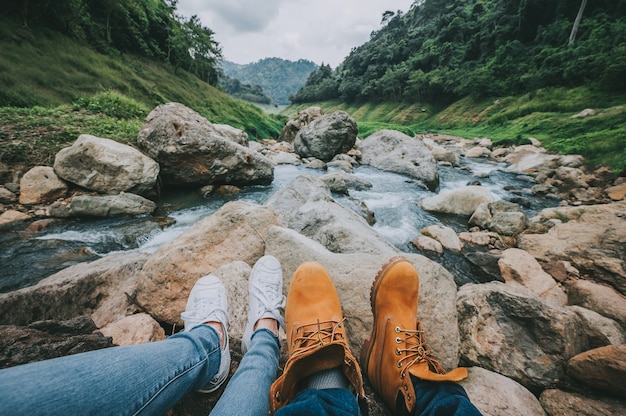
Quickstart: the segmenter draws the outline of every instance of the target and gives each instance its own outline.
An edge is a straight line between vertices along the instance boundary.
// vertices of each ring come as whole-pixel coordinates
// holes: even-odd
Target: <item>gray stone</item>
[[[69,211],[71,216],[76,217],[108,217],[130,215],[135,215],[150,214],[155,211],[157,206],[154,202],[135,194],[127,193],[117,195],[106,195],[102,196],[82,195],[75,196],[70,203]]]
[[[372,166],[385,171],[393,172],[411,177],[423,183],[429,190],[434,191],[439,185],[439,178],[436,161],[432,153],[420,138],[413,138],[394,130],[381,130],[367,137],[358,144],[358,148],[362,153],[361,163]]]
[[[344,111],[338,110],[330,114],[324,115],[315,119],[300,129],[295,137],[294,146],[295,152],[302,157],[314,157],[326,162],[332,160],[335,155],[347,152],[354,146],[358,132],[358,128],[355,120]]]
[[[154,195],[159,173],[159,165],[136,149],[109,139],[83,134],[70,146],[59,151],[55,157],[54,170],[60,178],[90,190],[106,194],[116,194],[122,192],[128,192],[146,196]]]
[[[165,184],[176,186],[203,186],[209,184],[228,184],[235,185],[270,184],[273,179],[273,165],[270,159],[233,140],[231,134],[225,134],[223,127],[217,127],[194,111],[178,103],[169,103],[158,106],[152,110],[138,134],[137,143],[140,148],[160,164],[162,178]]]

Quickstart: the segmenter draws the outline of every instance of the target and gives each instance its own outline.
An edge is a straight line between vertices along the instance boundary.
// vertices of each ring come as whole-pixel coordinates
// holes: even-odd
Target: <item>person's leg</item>
[[[280,344],[276,336],[270,331],[266,329],[260,329],[254,332],[249,349],[241,361],[237,370],[231,379],[222,395],[211,412],[211,416],[220,415],[249,415],[253,416],[269,414],[269,388],[276,378],[279,360]]]
[[[344,320],[338,295],[330,277],[321,265],[313,262],[306,262],[299,266],[293,276],[287,298],[285,316],[287,339],[289,357],[283,373],[273,384],[270,390],[270,403],[273,413],[285,408],[284,414],[297,414],[298,410],[291,413],[291,409],[297,409],[300,402],[293,401],[299,394],[301,399],[309,387],[321,387],[318,383],[330,381],[339,381],[339,386],[344,385],[352,386],[354,393],[347,389],[338,388],[350,396],[349,402],[357,403],[356,397],[364,398],[363,382],[360,368],[349,347]],[[318,396],[318,404],[324,408],[324,394],[313,393]],[[315,391],[323,392],[323,389],[316,388]]]
[[[285,299],[282,290],[283,282],[281,265],[277,259],[271,256],[263,256],[256,263],[251,272],[249,282],[249,305],[248,322],[242,338],[242,350],[244,355],[237,370],[217,403],[213,409],[210,415],[249,415],[253,416],[268,414],[270,409],[269,402],[269,388],[276,378],[280,351],[280,343],[278,337],[279,328],[285,326],[280,309],[284,307]]]
[[[360,414],[360,409],[355,395],[352,391],[342,388],[332,388],[328,389],[308,389],[300,391],[291,402],[277,411],[274,416],[355,416]]]
[[[453,382],[435,382],[423,380],[416,377],[411,376],[416,396],[416,403],[412,415],[415,416],[480,416],[481,412],[471,403],[463,387],[457,383]]]
[[[210,275],[202,278],[195,284],[189,296],[186,311],[181,315],[185,323],[185,331],[162,341],[132,346],[114,347],[0,370],[0,389],[2,393],[2,410],[8,414],[52,415],[65,414],[163,414],[190,390],[212,391],[218,388],[228,374],[230,360],[227,329],[228,323],[226,294],[223,285],[216,277]]]
[[[374,280],[371,292],[371,303],[374,320],[370,338],[365,341],[361,353],[361,363],[373,388],[383,399],[389,408],[399,414],[411,413],[416,407],[416,402],[421,399],[412,382],[412,378],[434,382],[459,381],[467,376],[467,369],[459,368],[447,372],[431,352],[425,341],[421,324],[417,319],[419,280],[417,272],[411,262],[405,259],[398,257],[392,259],[383,267]]]
[[[221,353],[219,338],[215,330],[206,325],[200,325],[189,331],[175,335],[163,341],[132,346],[113,347],[4,369],[0,371],[1,410],[7,414],[51,415],[68,414],[162,414],[170,408],[189,391],[202,388],[218,371]]]

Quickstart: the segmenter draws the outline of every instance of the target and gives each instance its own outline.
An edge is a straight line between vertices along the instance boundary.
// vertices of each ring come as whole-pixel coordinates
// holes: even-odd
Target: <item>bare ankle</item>
[[[270,330],[275,336],[278,336],[278,323],[275,319],[271,318],[260,318],[255,324],[253,329],[256,330],[262,328]]]
[[[217,333],[219,337],[220,345],[222,349],[225,347],[225,338],[224,329],[221,323],[220,323],[216,321],[212,321],[208,322],[205,322],[205,324],[213,328]]]

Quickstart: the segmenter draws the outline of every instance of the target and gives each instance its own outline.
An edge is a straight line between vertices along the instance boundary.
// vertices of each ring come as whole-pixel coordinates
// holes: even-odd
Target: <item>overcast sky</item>
[[[334,68],[343,61],[353,47],[359,46],[367,41],[372,31],[379,29],[382,15],[386,10],[407,12],[414,0],[318,0],[314,1],[296,0],[179,0],[177,11],[187,18],[197,14],[203,25],[212,29],[215,33],[215,39],[219,42],[225,59],[240,64],[252,63],[267,57],[277,57],[289,60],[307,59],[319,64],[324,63],[329,64]]]

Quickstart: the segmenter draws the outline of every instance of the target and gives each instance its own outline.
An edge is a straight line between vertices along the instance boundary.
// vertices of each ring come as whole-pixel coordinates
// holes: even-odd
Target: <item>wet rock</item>
[[[420,139],[410,137],[398,131],[392,130],[381,130],[369,136],[358,144],[358,148],[362,153],[362,164],[369,165],[385,171],[390,171],[408,176],[422,182],[429,190],[433,191],[439,186],[439,178],[436,161],[432,153]]]
[[[145,196],[155,195],[159,166],[155,161],[146,156],[136,149],[113,140],[83,134],[70,146],[59,151],[55,157],[54,170],[60,178],[90,190],[105,194],[116,194],[122,192],[127,192]]]
[[[333,198],[327,185],[319,179],[306,175],[300,175],[274,194],[266,201],[265,205],[276,212],[282,223],[286,226],[320,243],[333,252],[358,252],[376,254],[382,254],[387,253],[392,255],[398,251],[378,233],[370,227],[361,216],[337,203]]]
[[[421,251],[427,251],[434,252],[438,254],[443,254],[443,246],[440,242],[435,239],[425,235],[421,235],[411,240],[411,244],[417,249]]]
[[[110,255],[90,263],[82,263],[66,268],[55,274],[42,280],[36,285],[0,295],[0,315],[2,324],[23,326],[39,320],[66,320],[88,314],[97,326],[101,327],[125,317],[129,311],[134,311],[127,295],[132,295],[136,289],[135,278],[148,255],[140,253],[126,253]]]
[[[0,214],[0,228],[8,227],[31,219],[31,218],[28,214],[15,210],[8,210]]]
[[[77,217],[106,217],[149,214],[155,211],[157,207],[156,203],[138,195],[127,193],[124,194],[99,196],[87,195],[78,195],[71,199],[69,208],[70,216]]]
[[[434,239],[441,243],[442,246],[447,249],[458,252],[462,250],[463,246],[456,233],[452,228],[439,225],[432,225],[421,229],[421,234]]]
[[[422,209],[429,211],[445,213],[470,217],[480,204],[493,201],[496,199],[489,190],[478,186],[468,186],[468,187],[456,190],[446,192],[430,197],[424,198],[418,203]]]
[[[11,204],[15,202],[17,202],[18,198],[16,194],[5,187],[4,186],[0,186],[0,204]]]

